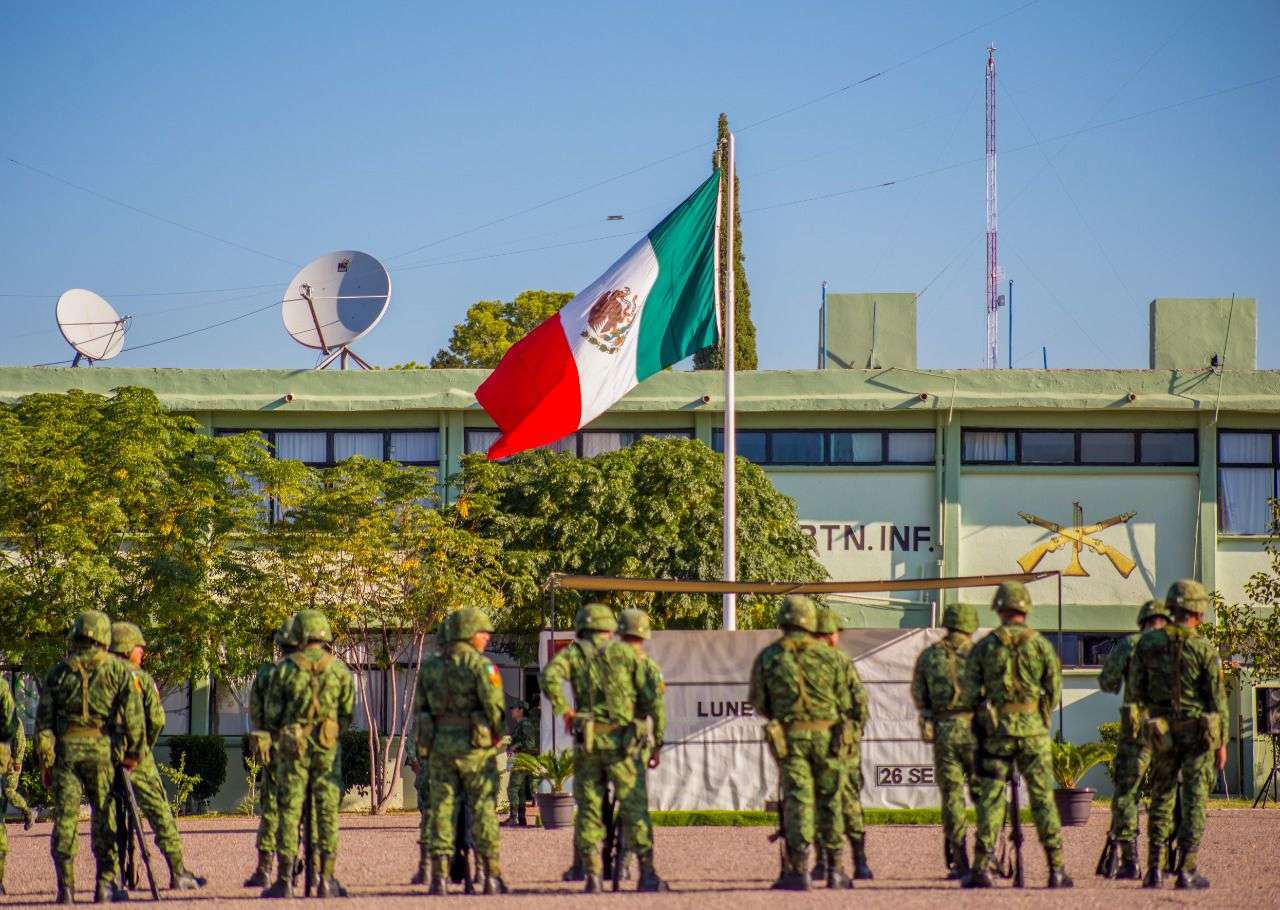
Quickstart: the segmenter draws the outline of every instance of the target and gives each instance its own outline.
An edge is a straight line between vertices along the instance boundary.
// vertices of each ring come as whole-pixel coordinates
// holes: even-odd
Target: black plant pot
[[[573,823],[575,803],[572,794],[566,793],[537,793],[536,797],[542,826],[549,829],[571,827]]]
[[[1091,814],[1095,791],[1090,788],[1057,788],[1054,792],[1054,799],[1057,807],[1061,822],[1065,826],[1081,826],[1087,824]]]

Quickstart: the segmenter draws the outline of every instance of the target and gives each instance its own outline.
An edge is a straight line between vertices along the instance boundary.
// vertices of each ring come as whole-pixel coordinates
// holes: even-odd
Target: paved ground
[[[657,831],[659,870],[672,882],[673,893],[661,896],[628,894],[586,898],[558,879],[570,856],[571,832],[503,828],[504,868],[516,894],[488,901],[521,908],[559,907],[567,897],[577,906],[606,901],[665,908],[697,906],[698,910],[743,910],[797,903],[835,907],[856,899],[862,906],[892,910],[929,904],[943,898],[954,907],[1016,906],[1031,898],[1039,906],[1114,908],[1122,900],[1126,910],[1139,906],[1202,903],[1210,898],[1220,906],[1256,908],[1280,906],[1280,869],[1276,845],[1280,838],[1280,810],[1212,810],[1201,867],[1214,883],[1208,895],[1167,890],[1157,893],[1140,889],[1137,884],[1104,882],[1091,875],[1106,827],[1105,814],[1097,810],[1089,827],[1067,829],[1067,863],[1078,884],[1072,892],[1044,891],[1045,865],[1038,847],[1028,849],[1028,890],[1019,895],[1003,883],[993,892],[964,892],[940,879],[940,828],[879,825],[870,829],[868,844],[876,881],[859,884],[856,892],[813,891],[805,895],[780,895],[766,889],[776,872],[777,853],[764,828],[664,828]],[[333,903],[346,908],[388,908],[422,903],[426,889],[407,885],[416,863],[416,817],[405,815],[377,818],[344,815],[338,877],[352,890],[352,899]],[[253,864],[253,826],[248,818],[183,821],[182,829],[190,866],[210,877],[210,887],[199,893],[161,893],[174,907],[262,907],[252,892],[239,886]],[[24,833],[19,825],[8,827],[11,845],[5,884],[10,896],[0,899],[0,907],[49,904],[55,884],[48,854],[48,823]],[[88,900],[93,867],[85,836],[79,861],[80,900]],[[145,892],[134,894],[134,903],[147,899]]]

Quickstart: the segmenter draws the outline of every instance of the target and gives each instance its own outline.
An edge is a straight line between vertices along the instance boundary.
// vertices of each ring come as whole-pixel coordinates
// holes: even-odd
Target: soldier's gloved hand
[[[1216,769],[1220,771],[1225,768],[1227,759],[1227,748],[1224,743],[1216,752],[1215,759]]]
[[[572,735],[573,731],[573,723],[576,713],[574,709],[570,708],[565,711],[563,715],[564,723],[566,734]]]
[[[926,743],[933,743],[935,734],[933,721],[929,718],[919,717],[919,725],[921,740]]]
[[[134,770],[138,764],[138,760],[136,756],[126,756],[120,762],[121,766],[130,771]]]

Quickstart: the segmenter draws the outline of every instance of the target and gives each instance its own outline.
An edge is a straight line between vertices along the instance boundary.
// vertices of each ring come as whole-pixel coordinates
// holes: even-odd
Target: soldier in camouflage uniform
[[[268,729],[266,718],[266,701],[271,679],[279,664],[268,659],[259,667],[252,683],[249,698],[250,721],[253,728],[245,737],[245,754],[260,766],[258,797],[259,823],[255,840],[259,865],[244,883],[245,887],[267,887],[271,882],[272,863],[277,845],[276,836],[279,818],[277,799],[277,779],[275,768],[274,732]],[[288,657],[298,646],[293,617],[288,617],[272,635],[272,644],[282,657]]]
[[[319,897],[345,896],[345,890],[335,877],[341,785],[339,747],[341,733],[350,725],[354,709],[354,682],[350,670],[329,649],[333,637],[327,618],[317,610],[302,610],[295,618],[296,635],[300,649],[289,655],[271,676],[265,704],[265,727],[275,733],[278,817],[276,882],[261,895],[270,898],[292,897],[292,875],[298,854],[299,828],[305,800],[312,799],[313,837],[319,853]]]
[[[652,840],[645,823],[644,791],[640,790],[636,758],[642,749],[637,732],[638,723],[655,712],[640,655],[628,645],[610,640],[618,625],[610,609],[601,603],[585,605],[576,616],[577,640],[556,654],[543,670],[541,687],[574,739],[575,851],[585,877],[584,891],[591,894],[602,890],[603,804],[612,783],[625,844],[636,853],[640,869],[639,891],[665,891],[665,884],[655,871]],[[562,686],[567,680],[571,685],[575,707],[569,708]]]
[[[5,789],[0,799],[0,895],[6,894],[3,883],[8,846],[8,841],[3,820],[10,801],[19,808],[24,818],[24,828],[29,830],[32,823],[32,815],[29,807],[15,789],[11,790],[10,779],[19,775],[26,744],[25,731],[13,697],[12,690],[7,680],[0,680],[0,774],[4,775]]]
[[[915,664],[911,687],[912,697],[918,711],[922,741],[933,744],[935,779],[941,793],[942,823],[949,879],[960,879],[968,874],[966,794],[970,792],[973,780],[975,741],[972,730],[972,711],[962,705],[962,682],[972,645],[971,637],[978,625],[976,611],[972,605],[951,604],[944,610],[942,624],[947,630],[947,636],[922,651]]]
[[[1120,710],[1120,733],[1113,765],[1114,789],[1111,806],[1111,824],[1105,856],[1114,857],[1117,846],[1120,852],[1119,869],[1108,863],[1100,864],[1098,873],[1132,881],[1141,878],[1137,847],[1139,785],[1150,761],[1150,751],[1141,735],[1142,708],[1133,701],[1126,687]],[[1133,652],[1142,633],[1136,633],[1119,640],[1108,655],[1099,677],[1099,687],[1102,691],[1119,694],[1125,685]],[[1140,609],[1137,619],[1139,627],[1143,632],[1164,627],[1171,617],[1163,601],[1149,600]]]
[[[82,798],[88,801],[91,811],[91,841],[97,867],[95,900],[122,900],[129,895],[117,885],[116,825],[111,806],[111,794],[116,763],[130,769],[136,766],[146,745],[140,686],[131,670],[108,654],[111,637],[111,620],[98,610],[79,613],[72,628],[67,656],[50,670],[41,689],[35,728],[35,752],[40,769],[51,778],[53,810],[51,849],[56,871],[59,904],[74,903],[74,863],[77,850],[76,830]]]
[[[204,886],[205,878],[190,873],[184,867],[181,843],[168,800],[152,751],[164,728],[166,717],[160,694],[154,680],[141,666],[146,644],[139,628],[129,622],[116,622],[111,625],[112,636],[110,650],[123,663],[131,669],[141,696],[146,733],[137,764],[130,775],[139,809],[150,823],[157,846],[166,859],[170,873],[170,888],[174,890],[193,890]]]
[[[834,612],[828,607],[819,607],[817,613],[817,637],[835,649],[844,669],[844,677],[841,683],[850,693],[848,719],[852,724],[853,735],[841,759],[841,781],[840,785],[841,817],[845,836],[849,839],[854,861],[854,880],[870,880],[874,878],[867,859],[865,843],[865,826],[861,795],[863,781],[861,765],[861,736],[869,715],[867,694],[853,660],[839,648],[839,622]],[[809,877],[815,881],[827,880],[829,864],[826,852],[822,850]]]
[[[416,683],[416,749],[420,761],[425,760],[430,780],[430,895],[446,895],[449,860],[455,849],[455,818],[460,798],[470,802],[472,823],[471,838],[483,869],[485,895],[508,893],[500,869],[500,840],[496,815],[497,784],[492,771],[497,752],[502,748],[503,696],[501,676],[495,666],[483,654],[494,628],[484,611],[467,606],[448,617],[440,632],[444,651],[424,661]]]
[[[784,598],[776,620],[785,635],[761,651],[752,665],[749,698],[756,712],[767,719],[765,737],[779,768],[782,796],[781,816],[787,846],[784,867],[773,888],[780,890],[808,890],[807,849],[814,841],[834,859],[828,866],[828,887],[847,887],[850,881],[844,866],[840,792],[842,764],[848,745],[840,740],[851,732],[843,721],[849,717],[852,693],[841,683],[846,674],[836,651],[816,638],[817,618],[814,603],[809,598],[791,594]]]
[[[661,749],[664,741],[666,720],[665,707],[665,683],[660,666],[644,652],[645,642],[651,638],[651,623],[648,615],[640,609],[625,609],[618,617],[619,633],[625,643],[634,648],[641,660],[643,694],[639,700],[650,707],[647,729],[644,725],[646,718],[637,716],[637,721],[641,723],[636,760],[637,789],[636,804],[643,809],[643,821],[649,841],[653,842],[653,825],[648,809],[647,772],[659,766]],[[629,843],[626,847],[628,864],[631,852]]]
[[[1072,887],[1073,883],[1063,866],[1061,824],[1053,797],[1054,784],[1049,729],[1052,710],[1060,699],[1061,675],[1058,658],[1049,642],[1024,623],[1033,603],[1023,584],[1008,581],[998,588],[992,604],[1002,624],[973,647],[966,665],[961,706],[975,713],[974,725],[978,738],[975,760],[976,779],[974,787],[977,823],[973,868],[962,884],[966,887],[991,887],[990,868],[991,853],[1004,818],[1007,781],[1015,764],[1025,782],[1034,822],[1048,861],[1050,888]]]
[[[1149,866],[1143,886],[1155,888],[1162,886],[1162,848],[1173,833],[1175,799],[1181,794],[1181,819],[1177,834],[1179,850],[1177,888],[1207,888],[1210,882],[1197,871],[1199,846],[1203,836],[1211,770],[1225,768],[1228,708],[1218,649],[1197,631],[1210,600],[1203,586],[1194,580],[1179,580],[1170,587],[1165,605],[1172,611],[1174,623],[1142,634],[1131,659],[1127,687],[1128,696],[1147,711],[1144,732],[1151,749],[1151,799],[1149,811]]]
[[[527,712],[527,704],[523,701],[516,701],[511,708],[512,725],[511,742],[507,755],[514,756],[522,754],[538,755],[540,745],[540,733],[537,723]],[[527,826],[526,811],[527,803],[533,796],[532,779],[529,774],[513,768],[510,773],[507,790],[510,811],[510,815],[505,824],[523,826]]]

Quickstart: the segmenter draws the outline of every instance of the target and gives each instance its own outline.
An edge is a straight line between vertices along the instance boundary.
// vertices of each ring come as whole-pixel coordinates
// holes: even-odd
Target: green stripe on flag
[[[645,302],[639,329],[636,376],[639,381],[690,356],[717,341],[717,323],[714,302],[714,230],[720,175],[718,169],[690,196],[651,231],[648,237],[659,264],[658,277]]]

